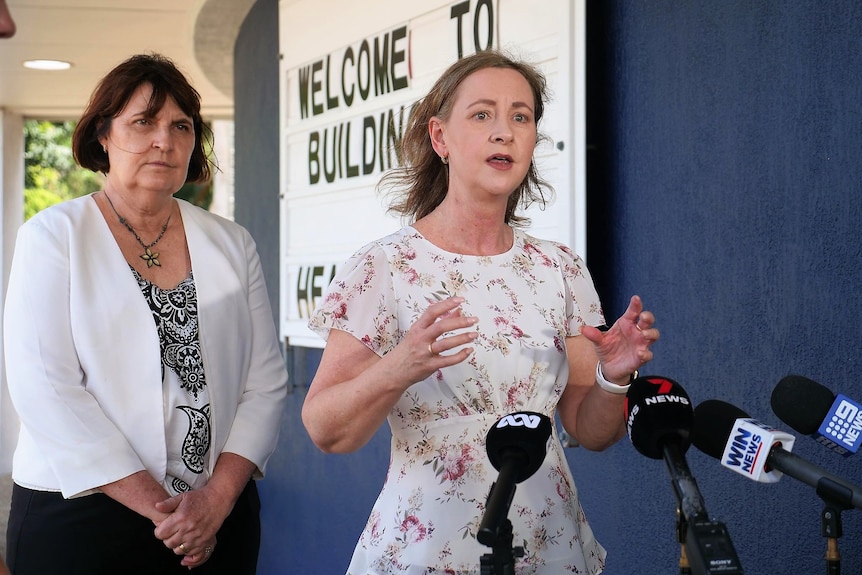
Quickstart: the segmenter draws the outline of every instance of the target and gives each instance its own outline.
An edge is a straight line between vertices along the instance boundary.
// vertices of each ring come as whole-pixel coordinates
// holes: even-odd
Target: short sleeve
[[[361,249],[348,259],[338,271],[327,289],[321,304],[314,309],[308,324],[309,328],[324,339],[328,338],[330,330],[337,329],[353,335],[378,355],[383,356],[399,342],[402,336],[397,320],[394,285],[388,256],[379,243],[374,242]]]
[[[581,325],[588,325],[597,327],[606,324],[600,300],[595,288],[591,275],[582,258],[565,245],[557,243],[558,255],[566,292],[566,322],[567,336],[579,335]]]

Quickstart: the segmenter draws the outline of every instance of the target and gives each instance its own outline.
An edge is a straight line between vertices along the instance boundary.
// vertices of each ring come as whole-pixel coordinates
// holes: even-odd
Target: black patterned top
[[[203,486],[208,479],[208,460],[210,444],[210,405],[199,339],[197,301],[193,273],[172,289],[164,290],[145,279],[135,270],[131,269],[153,314],[159,336],[162,365],[162,380],[166,427],[167,453],[168,459],[165,486],[173,495]]]

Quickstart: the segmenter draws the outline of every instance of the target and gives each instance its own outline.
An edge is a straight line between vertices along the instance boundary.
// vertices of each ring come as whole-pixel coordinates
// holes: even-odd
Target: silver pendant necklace
[[[124,217],[120,216],[107,193],[103,194],[117,217],[119,222],[131,232],[144,251],[139,257],[145,261],[148,268],[153,266],[162,267],[159,259],[160,253],[151,250],[163,237],[168,227],[172,214],[169,215],[159,234],[155,240],[149,244],[145,244],[137,233]]]

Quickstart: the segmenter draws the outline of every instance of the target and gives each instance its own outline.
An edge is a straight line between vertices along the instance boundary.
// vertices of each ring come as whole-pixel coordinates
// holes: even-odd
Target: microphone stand
[[[684,451],[677,438],[671,438],[662,444],[663,457],[672,478],[672,486],[677,498],[679,514],[681,518],[678,536],[683,545],[683,555],[686,565],[680,562],[681,573],[686,573],[683,569],[688,568],[689,558],[691,561],[691,572],[695,575],[714,575],[718,573],[725,575],[743,575],[743,570],[724,523],[709,518],[695,480],[690,471],[684,456]]]
[[[496,539],[492,547],[492,553],[483,554],[480,558],[480,575],[514,575],[515,557],[524,557],[524,547],[513,547],[513,533],[511,521],[506,517],[501,524]]]
[[[522,462],[516,454],[507,454],[501,466],[497,481],[492,484],[486,503],[486,508],[477,535],[477,541],[492,548],[492,553],[483,554],[480,558],[481,575],[514,575],[515,557],[524,557],[524,547],[513,547],[513,526],[507,516],[516,490],[516,474],[518,466]]]
[[[816,491],[825,504],[821,514],[821,533],[827,540],[826,560],[827,568],[827,575],[841,575],[841,560],[838,545],[838,540],[843,534],[841,511],[852,508],[852,491],[827,477],[823,477],[817,482]]]
[[[680,544],[680,549],[681,553],[679,563],[679,575],[693,575],[690,566],[685,547],[686,533],[688,528],[687,523],[682,513],[680,506],[677,506],[676,513],[676,519],[677,539]]]

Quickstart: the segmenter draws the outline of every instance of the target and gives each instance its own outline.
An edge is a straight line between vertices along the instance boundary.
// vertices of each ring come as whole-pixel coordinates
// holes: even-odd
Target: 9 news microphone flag
[[[842,394],[835,395],[831,390],[814,381],[799,375],[788,375],[777,384],[772,393],[771,404],[774,413],[785,423],[798,432],[810,436],[829,449],[845,457],[850,457],[858,452],[862,443],[862,404]]]

